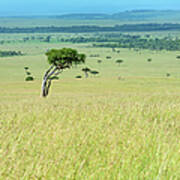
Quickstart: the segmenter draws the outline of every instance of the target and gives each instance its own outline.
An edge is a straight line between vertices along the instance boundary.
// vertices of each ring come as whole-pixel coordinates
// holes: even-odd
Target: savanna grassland
[[[0,49],[22,51],[24,56],[0,57],[0,179],[7,180],[51,179],[114,180],[137,180],[141,179],[154,180],[180,180],[180,174],[180,70],[180,59],[176,58],[180,53],[176,51],[166,51],[138,50],[119,48],[120,53],[113,52],[111,48],[94,48],[91,43],[85,43],[35,42],[21,42],[17,40],[30,35],[22,34],[0,34],[1,40],[15,40],[14,42],[1,44]],[[58,80],[54,80],[48,97],[44,99],[40,97],[41,81],[44,73],[49,66],[46,59],[45,52],[50,48],[72,47],[87,55],[86,64],[71,69],[61,73]],[[90,74],[87,79],[81,70],[84,66],[100,72],[95,76]],[[31,82],[26,82],[24,69],[27,65],[35,79]],[[124,60],[119,66],[116,62],[117,58]],[[60,34],[61,37],[73,36],[73,34]],[[78,75],[83,77],[79,79],[74,78]],[[39,33],[33,36],[44,36]],[[100,57],[92,57],[92,54],[97,55]],[[106,56],[112,56],[108,60]],[[163,33],[157,32],[163,36]],[[149,57],[151,61],[147,62]]]

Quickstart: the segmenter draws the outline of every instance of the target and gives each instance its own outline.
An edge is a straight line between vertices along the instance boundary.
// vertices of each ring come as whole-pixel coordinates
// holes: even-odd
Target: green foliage
[[[138,49],[143,49],[158,50],[162,50],[175,51],[180,50],[180,39],[177,37],[176,39],[166,36],[168,37],[158,38],[145,38],[139,35],[133,35],[121,34],[117,34],[120,36],[116,36],[118,35],[114,33],[114,35],[110,36],[104,35],[104,37],[102,36],[97,37],[95,41],[94,39],[94,42],[98,42],[93,44],[94,47],[98,47],[117,48],[126,48],[133,49],[136,51],[138,51]]]
[[[31,76],[27,76],[25,79],[25,81],[33,81],[35,79]]]
[[[123,63],[123,60],[119,59],[115,61],[117,62],[116,63],[120,64]]]
[[[148,58],[147,61],[150,62],[153,60],[150,58]]]
[[[4,57],[15,56],[21,56],[24,55],[20,52],[22,51],[15,52],[17,51],[0,51],[0,57]]]
[[[77,79],[81,79],[83,77],[81,75],[77,75],[76,77]]]
[[[54,76],[48,79],[55,80],[59,80],[59,77],[58,76]]]
[[[69,48],[64,48],[60,49],[52,49],[47,52],[46,53],[47,58],[48,56],[48,60],[49,64],[55,65],[56,66],[60,68],[60,69],[69,68],[74,65],[81,64],[81,63],[85,63],[85,58],[86,58],[85,54],[81,54],[77,52],[77,50]]]
[[[30,72],[26,72],[27,75],[31,75],[31,73]]]
[[[29,66],[28,68],[27,66],[25,67],[24,68],[26,75],[25,81],[33,81],[35,79],[33,78],[35,77],[31,76],[31,72],[27,71],[29,70]]]
[[[83,68],[82,71],[86,72],[90,72],[91,71],[90,68],[86,67],[87,68]]]
[[[111,59],[111,56],[106,56],[106,59]]]
[[[25,70],[28,70],[30,68],[28,67],[24,67]]]

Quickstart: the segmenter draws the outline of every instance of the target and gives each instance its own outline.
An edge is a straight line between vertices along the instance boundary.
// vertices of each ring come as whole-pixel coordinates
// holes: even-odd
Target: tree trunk
[[[57,74],[61,73],[61,70],[56,67],[54,65],[50,67],[46,72],[43,78],[42,85],[41,93],[41,97],[45,97],[44,98],[48,95],[51,84],[51,81],[53,77],[54,76],[59,75]]]
[[[85,77],[88,78],[88,74],[89,73],[85,72]]]
[[[42,97],[46,97],[48,95],[47,92],[47,86],[46,88],[47,83],[47,79],[44,79],[42,82],[42,90],[41,95]]]

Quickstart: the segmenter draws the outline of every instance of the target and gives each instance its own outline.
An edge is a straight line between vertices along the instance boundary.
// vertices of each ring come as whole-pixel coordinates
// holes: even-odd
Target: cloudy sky
[[[55,14],[78,13],[115,13],[126,10],[139,9],[180,9],[180,0],[0,0],[0,15],[6,16],[11,15],[36,15]]]

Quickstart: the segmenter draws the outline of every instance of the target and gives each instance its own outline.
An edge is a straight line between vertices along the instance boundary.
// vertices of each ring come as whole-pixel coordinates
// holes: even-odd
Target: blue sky
[[[0,0],[0,14],[1,16],[14,15],[33,15],[54,14],[77,13],[114,13],[126,10],[139,9],[180,9],[180,0],[126,0]]]

